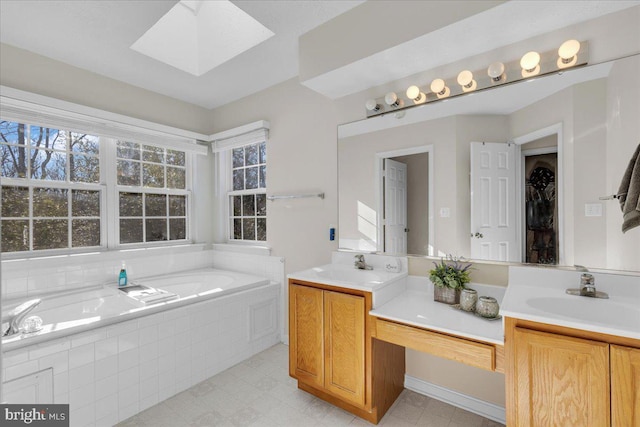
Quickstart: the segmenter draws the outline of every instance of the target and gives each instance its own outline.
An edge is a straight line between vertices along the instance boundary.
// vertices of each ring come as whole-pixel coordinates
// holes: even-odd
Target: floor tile
[[[297,381],[288,376],[288,347],[280,343],[235,366],[196,385],[120,423],[117,427],[209,427],[313,427],[372,426],[374,425],[297,388]],[[503,425],[451,405],[405,389],[378,425],[385,427],[405,427],[410,426],[433,427],[499,427]]]

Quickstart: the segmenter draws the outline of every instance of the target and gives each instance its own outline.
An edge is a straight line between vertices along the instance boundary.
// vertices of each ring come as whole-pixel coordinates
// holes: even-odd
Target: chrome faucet
[[[20,329],[20,325],[26,316],[41,303],[41,299],[33,299],[19,305],[6,314],[3,314],[1,320],[3,331],[2,336],[10,336],[19,333]],[[4,329],[4,324],[8,324],[8,328]]]
[[[359,254],[355,255],[355,257],[356,261],[354,263],[355,268],[363,270],[371,270],[374,268],[371,266],[366,264],[363,254]]]
[[[583,296],[595,297],[596,293],[595,280],[592,274],[584,273],[581,275],[580,290],[580,295]]]
[[[580,277],[580,287],[576,289],[577,288],[572,288],[566,289],[566,294],[573,295],[596,298],[608,299],[609,297],[607,293],[596,290],[595,279],[593,275],[589,273],[586,267],[575,265],[576,269],[581,272],[583,272]]]

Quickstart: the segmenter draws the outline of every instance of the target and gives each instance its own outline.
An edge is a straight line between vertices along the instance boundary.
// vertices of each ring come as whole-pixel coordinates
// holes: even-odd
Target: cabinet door
[[[516,425],[520,427],[529,426],[601,426],[605,427],[610,425],[609,344],[519,328],[515,328],[514,337],[514,370]]]
[[[364,365],[365,351],[365,303],[363,297],[328,291],[324,292],[325,345],[325,389],[349,402],[357,404],[361,406],[365,404],[365,369]]]
[[[323,341],[323,291],[319,289],[297,285],[290,285],[290,310],[289,314],[290,322],[290,374],[300,381],[319,387],[324,387],[324,369],[323,356],[324,352]]]
[[[640,426],[640,349],[612,345],[610,354],[611,356],[611,415],[612,425],[617,427]]]

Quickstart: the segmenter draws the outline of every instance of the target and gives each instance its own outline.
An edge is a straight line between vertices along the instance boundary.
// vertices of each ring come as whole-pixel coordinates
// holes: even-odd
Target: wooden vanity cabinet
[[[300,388],[373,423],[377,423],[402,391],[404,379],[404,348],[372,339],[371,330],[373,323],[368,313],[371,308],[371,293],[335,287],[289,279],[289,375],[298,380]]]
[[[533,426],[640,426],[640,341],[516,319],[507,318],[505,322],[505,341],[507,400],[507,425],[520,427]]]

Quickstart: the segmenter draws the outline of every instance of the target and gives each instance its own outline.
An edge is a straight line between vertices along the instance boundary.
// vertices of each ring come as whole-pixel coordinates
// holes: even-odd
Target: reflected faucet
[[[374,268],[371,266],[366,264],[363,254],[359,254],[355,255],[355,257],[356,261],[354,263],[355,268],[363,270],[371,270]]]
[[[19,333],[20,325],[25,317],[35,308],[41,303],[41,299],[33,299],[19,305],[8,313],[3,315],[1,321],[3,329],[5,324],[8,324],[7,330],[3,330],[2,336],[10,336]]]

